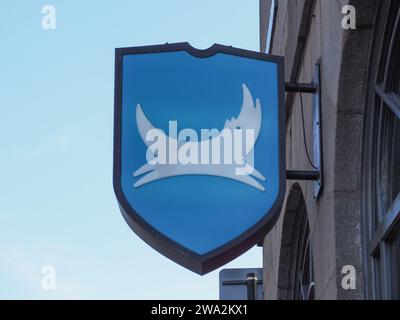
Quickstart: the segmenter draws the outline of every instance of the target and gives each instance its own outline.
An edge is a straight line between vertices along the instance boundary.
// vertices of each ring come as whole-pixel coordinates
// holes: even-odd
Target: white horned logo
[[[226,120],[224,129],[220,132],[200,141],[184,140],[166,134],[160,129],[155,128],[145,115],[139,103],[136,108],[136,121],[138,130],[143,141],[148,146],[147,157],[153,158],[133,173],[134,177],[143,176],[133,186],[137,188],[154,181],[170,177],[190,175],[202,175],[224,177],[249,185],[261,191],[265,191],[265,187],[255,178],[265,182],[266,178],[254,168],[254,146],[260,134],[262,118],[261,102],[258,98],[255,104],[252,96],[247,86],[242,84],[243,102],[241,111],[238,117]],[[211,150],[213,155],[221,150],[221,140],[224,139],[224,147],[231,144],[225,142],[229,137],[243,145],[243,132],[245,132],[245,147],[240,146],[239,151],[233,150],[223,153],[229,156],[230,152],[235,155],[235,163],[228,161],[221,163],[207,158]],[[184,163],[177,161],[177,149],[181,153],[181,148],[185,154],[187,150],[194,150],[204,161],[185,161]],[[161,142],[165,146],[162,152],[169,154],[169,162],[159,161],[161,149],[155,147],[153,142],[156,135],[159,146]],[[221,159],[219,154],[216,160]]]

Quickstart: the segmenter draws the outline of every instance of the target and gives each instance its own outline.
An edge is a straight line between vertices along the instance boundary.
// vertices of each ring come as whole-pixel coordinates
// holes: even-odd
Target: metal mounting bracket
[[[286,92],[290,92],[297,93],[299,92],[304,93],[309,93],[314,94],[318,92],[318,85],[315,83],[314,82],[310,83],[298,83],[290,82],[285,85]]]
[[[295,180],[314,181],[314,199],[317,201],[323,186],[323,179],[322,174],[323,170],[322,165],[323,165],[322,156],[322,141],[321,134],[322,136],[321,123],[321,96],[320,61],[316,64],[312,82],[308,84],[302,83],[286,83],[286,92],[303,93],[308,93],[313,94],[312,110],[313,118],[312,132],[313,140],[313,163],[316,167],[316,171],[287,171],[287,180]]]

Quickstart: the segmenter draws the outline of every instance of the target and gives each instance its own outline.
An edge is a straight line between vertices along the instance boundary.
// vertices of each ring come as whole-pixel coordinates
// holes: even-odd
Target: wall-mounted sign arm
[[[314,94],[318,92],[318,84],[314,83],[315,82],[307,83],[303,83],[289,82],[285,84],[285,88],[286,92],[292,92],[296,93],[298,92],[305,93],[309,93]]]
[[[313,146],[313,159],[310,158],[307,147],[305,132],[303,131],[304,135],[304,141],[306,153],[311,166],[316,170],[314,171],[287,171],[287,180],[297,180],[314,181],[314,199],[317,200],[320,194],[323,185],[322,176],[323,169],[322,166],[322,141],[321,118],[321,88],[320,67],[320,63],[318,62],[315,67],[313,79],[311,83],[304,83],[290,82],[285,85],[286,92],[295,93],[299,93],[300,95],[301,108],[303,125],[303,130],[304,130],[304,117],[303,102],[301,94],[304,93],[308,93],[313,94],[312,111],[312,115],[313,119],[312,124]]]
[[[318,181],[320,177],[320,172],[318,171],[309,171],[287,170],[287,180],[295,180],[314,181]]]

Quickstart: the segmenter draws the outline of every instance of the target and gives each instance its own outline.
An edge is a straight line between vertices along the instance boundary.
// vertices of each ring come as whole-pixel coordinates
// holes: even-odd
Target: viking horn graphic
[[[241,112],[238,117],[238,118],[245,117],[254,112],[254,101],[252,96],[248,88],[245,84],[242,85],[243,93],[243,100]]]
[[[136,121],[138,130],[143,141],[147,146],[150,146],[151,142],[147,141],[146,137],[148,132],[151,130],[158,130],[161,136],[161,134],[163,134],[162,130],[155,128],[154,126],[148,119],[144,113],[142,108],[140,104],[138,104],[136,110]]]
[[[241,111],[237,119],[239,123],[247,123],[252,126],[255,132],[256,141],[261,127],[261,104],[259,99],[256,99],[256,105],[254,105],[254,101],[249,89],[245,84],[242,85],[243,91],[243,102]]]
[[[245,130],[249,129],[254,130],[254,138],[249,146],[246,147],[242,154],[244,167],[241,168],[234,164],[213,165],[201,164],[191,164],[181,165],[180,163],[170,164],[155,164],[147,163],[133,173],[135,177],[145,175],[134,184],[135,188],[160,179],[176,176],[191,175],[207,175],[224,177],[247,184],[262,191],[266,190],[255,178],[265,181],[265,177],[248,162],[249,158],[252,153],[260,132],[262,119],[261,110],[261,104],[258,98],[255,105],[252,96],[247,86],[243,83],[242,87],[243,93],[243,101],[241,110],[237,118],[233,118],[226,120],[224,129],[233,131],[236,129],[241,129]],[[168,147],[174,139],[175,145],[179,148],[184,145],[189,145],[200,151],[209,148],[210,141],[193,141],[189,142],[183,141],[176,141],[176,139],[168,136],[161,130],[156,128],[148,119],[144,113],[140,103],[136,108],[136,116],[137,128],[144,143],[150,148],[152,143],[146,139],[148,132],[155,130],[156,135],[167,143]],[[212,138],[211,144],[221,138],[222,132],[220,134]]]
[[[236,119],[232,117],[232,121],[242,124],[246,123],[250,125],[255,132],[255,140],[257,140],[260,131],[261,125],[261,104],[259,99],[256,100],[256,104],[254,107],[254,101],[252,96],[246,84],[242,84],[243,96],[243,101],[241,111],[239,115]],[[148,147],[151,143],[145,139],[147,134],[150,130],[158,130],[160,135],[165,135],[162,130],[156,128],[145,115],[142,108],[140,104],[138,104],[136,110],[136,121],[138,130],[142,139]],[[228,119],[225,123],[224,129],[228,129],[231,122]],[[229,129],[235,129],[234,127]],[[170,139],[172,137],[167,137]]]

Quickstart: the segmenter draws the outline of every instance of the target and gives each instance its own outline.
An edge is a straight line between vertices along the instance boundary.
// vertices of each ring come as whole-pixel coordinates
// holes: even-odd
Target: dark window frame
[[[400,67],[400,4],[398,0],[385,0],[378,3],[376,16],[374,40],[372,44],[370,76],[370,87],[367,106],[363,145],[362,194],[363,229],[365,277],[366,297],[370,299],[387,299],[400,298],[398,287],[393,281],[393,253],[392,242],[395,236],[399,236],[400,226],[400,193],[393,194],[393,177],[392,166],[394,145],[399,137],[394,135],[395,130],[399,130],[400,108]]]

